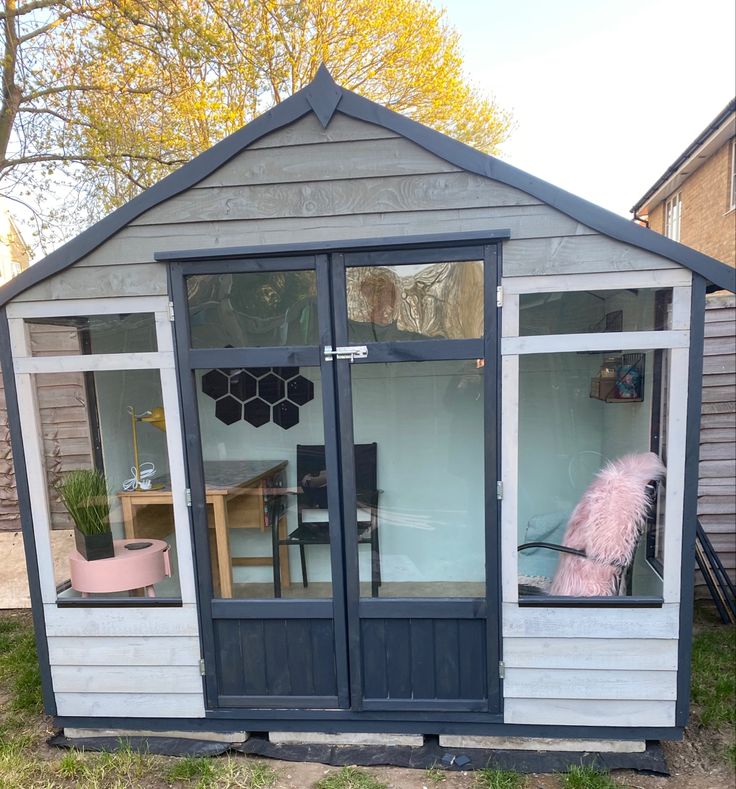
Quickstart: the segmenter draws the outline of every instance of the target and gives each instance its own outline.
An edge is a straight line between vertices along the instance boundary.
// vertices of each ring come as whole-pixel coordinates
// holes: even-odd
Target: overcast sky
[[[435,0],[435,4],[446,9],[447,20],[460,31],[467,73],[472,81],[513,113],[517,126],[502,151],[503,158],[516,166],[609,209],[630,217],[627,211],[736,94],[735,0],[500,0]]]

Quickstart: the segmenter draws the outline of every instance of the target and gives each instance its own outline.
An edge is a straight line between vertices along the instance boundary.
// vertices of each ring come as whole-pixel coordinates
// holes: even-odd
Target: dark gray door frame
[[[233,618],[332,617],[334,624],[338,698],[308,699],[283,697],[250,699],[251,707],[337,707],[359,711],[467,711],[497,713],[501,711],[501,687],[497,662],[501,659],[500,552],[499,505],[495,493],[500,461],[500,371],[499,313],[494,299],[501,276],[501,249],[499,240],[457,246],[451,242],[444,248],[415,250],[409,237],[401,247],[352,255],[340,253],[272,257],[243,257],[237,260],[208,259],[169,262],[169,288],[174,307],[177,366],[189,485],[203,655],[207,672],[204,678],[207,710],[234,706],[219,693],[216,672],[214,618]],[[457,259],[484,260],[484,338],[475,340],[437,340],[371,344],[368,362],[485,358],[484,379],[486,599],[361,600],[359,594],[350,362],[339,360],[323,363],[322,349],[348,343],[345,269],[351,265],[384,265],[390,262],[409,262],[412,257],[445,259],[450,246]],[[331,518],[333,600],[213,600],[200,435],[194,372],[199,367],[232,367],[267,365],[319,366],[322,372],[324,429],[328,477],[343,482],[330,488],[328,507],[342,518]],[[487,698],[466,703],[443,700],[414,707],[399,700],[380,703],[363,701],[360,618],[385,617],[485,619],[487,683]],[[313,347],[191,349],[185,278],[186,274],[308,269],[316,270],[320,348]]]

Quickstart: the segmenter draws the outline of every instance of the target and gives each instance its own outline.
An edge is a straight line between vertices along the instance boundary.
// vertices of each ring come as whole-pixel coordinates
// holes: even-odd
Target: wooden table
[[[288,461],[205,461],[204,466],[206,504],[212,506],[213,517],[208,519],[208,524],[214,531],[216,562],[219,576],[220,598],[233,598],[232,566],[273,566],[273,556],[231,557],[228,535],[229,528],[248,528],[270,533],[271,525],[269,520],[273,496],[286,495],[284,471]],[[135,515],[138,508],[154,505],[172,505],[172,495],[168,480],[161,478],[152,481],[165,486],[155,490],[139,490],[119,493],[122,509],[126,538],[135,538]],[[288,547],[283,545],[280,549],[280,578],[282,585],[289,587]],[[279,515],[278,530],[280,536],[286,537],[285,506]]]

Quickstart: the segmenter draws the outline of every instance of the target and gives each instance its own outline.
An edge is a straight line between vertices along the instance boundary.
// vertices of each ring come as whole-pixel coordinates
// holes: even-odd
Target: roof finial
[[[305,89],[305,95],[310,105],[317,116],[322,126],[326,128],[332,117],[342,96],[342,90],[335,82],[325,64],[321,63],[313,79]]]

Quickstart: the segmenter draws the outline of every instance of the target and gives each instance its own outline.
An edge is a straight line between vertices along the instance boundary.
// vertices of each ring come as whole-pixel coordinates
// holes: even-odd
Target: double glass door
[[[203,618],[208,704],[214,708],[264,708],[495,712],[498,701],[497,529],[496,524],[496,246],[478,245],[174,263],[172,267],[180,380],[187,438],[195,545]]]

